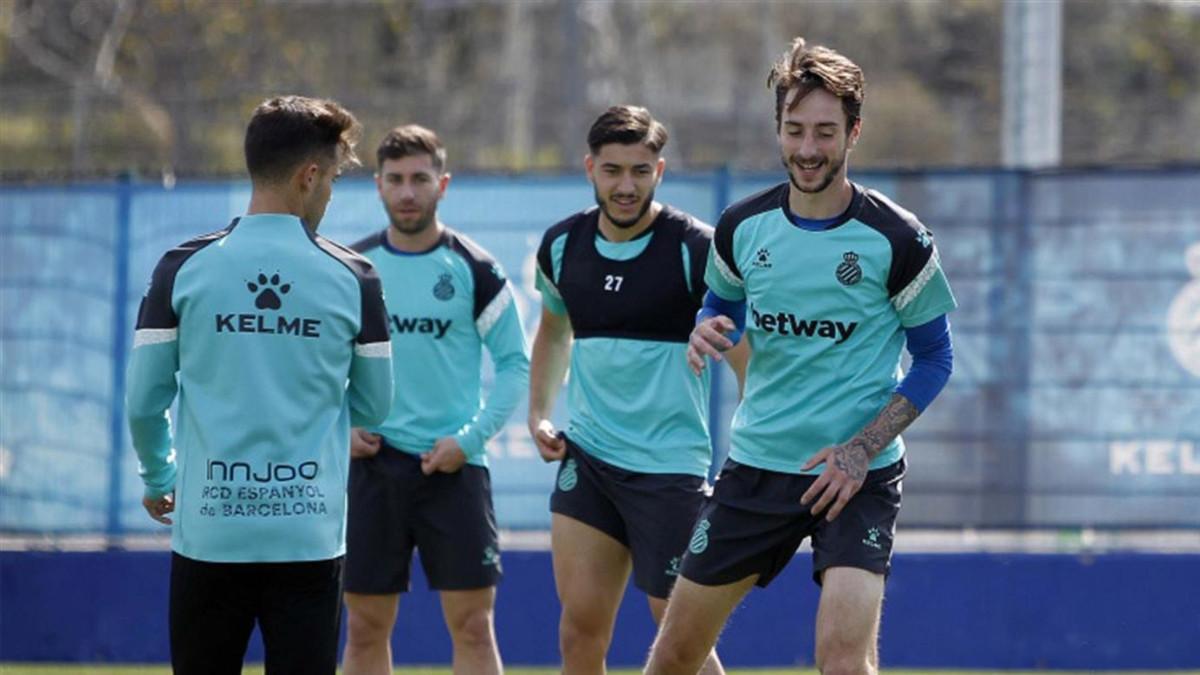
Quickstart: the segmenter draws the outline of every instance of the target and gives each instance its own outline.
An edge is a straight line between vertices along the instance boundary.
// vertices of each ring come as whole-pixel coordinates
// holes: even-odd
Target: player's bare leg
[[[677,580],[668,603],[666,612],[653,645],[645,671],[646,675],[695,675],[712,655],[714,646],[726,620],[757,579],[757,574],[730,584],[717,586],[704,586],[681,577]]]
[[[631,568],[631,557],[627,548],[603,532],[574,519],[555,513],[552,517],[552,548],[555,582],[562,608],[559,631],[563,675],[599,675],[606,672],[605,660],[612,637],[614,623]]]
[[[816,663],[822,675],[876,675],[878,663],[877,641],[884,588],[883,575],[856,568],[832,567],[824,571],[821,595],[816,625]]]
[[[709,653],[697,675],[724,675],[725,672],[720,662],[714,647]],[[668,603],[666,599],[647,596],[652,616],[657,626],[661,626],[666,609]]]
[[[399,602],[399,594],[367,594],[343,593],[347,611],[347,640],[343,657],[343,675],[390,675],[392,671],[392,657],[390,641]]]
[[[500,675],[502,668],[494,630],[495,587],[462,591],[440,591],[443,614],[453,642],[453,658],[452,665],[454,675]]]

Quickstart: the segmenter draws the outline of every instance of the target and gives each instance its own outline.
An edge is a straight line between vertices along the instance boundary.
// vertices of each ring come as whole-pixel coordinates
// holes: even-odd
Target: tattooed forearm
[[[918,417],[920,413],[908,399],[899,394],[893,394],[889,402],[876,418],[845,445],[850,446],[857,445],[865,449],[869,458],[874,458]]]

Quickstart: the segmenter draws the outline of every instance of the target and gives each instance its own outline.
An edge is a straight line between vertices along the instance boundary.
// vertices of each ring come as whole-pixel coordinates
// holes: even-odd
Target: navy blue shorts
[[[901,499],[901,483],[905,470],[904,458],[888,466],[869,471],[860,491],[851,498],[834,522],[825,521],[823,512],[815,516],[799,500],[818,477],[762,470],[727,459],[715,485],[713,495],[701,512],[683,561],[682,573],[687,579],[703,585],[726,585],[758,573],[757,585],[765,587],[790,561],[805,538],[812,537],[814,581],[820,584],[823,570],[837,566],[854,567],[885,575],[889,573],[895,526]]]
[[[666,598],[677,577],[691,531],[704,500],[704,478],[685,474],[661,474],[632,472],[596,459],[568,439],[566,455],[560,464],[555,488],[550,500],[550,510],[598,529],[624,545],[631,552],[635,585],[651,597]]]
[[[437,590],[473,590],[495,586],[502,576],[497,528],[491,496],[490,474],[486,468],[467,464],[455,473],[422,474],[419,456],[384,444],[375,456],[350,461],[345,591],[362,594],[392,594],[409,590],[412,555],[416,548],[431,589]]]

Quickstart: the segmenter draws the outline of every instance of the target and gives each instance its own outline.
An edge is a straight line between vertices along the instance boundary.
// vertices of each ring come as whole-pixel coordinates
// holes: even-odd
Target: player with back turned
[[[561,461],[551,503],[552,552],[556,585],[562,606],[559,637],[565,675],[603,673],[616,615],[631,569],[635,585],[646,593],[656,623],[661,617],[703,495],[712,452],[707,428],[709,380],[689,374],[684,359],[687,339],[706,288],[702,276],[712,229],[689,215],[653,199],[666,164],[661,155],[668,133],[643,107],[614,106],[601,115],[589,130],[585,165],[598,205],[573,215],[547,230],[537,254],[537,285],[542,294],[543,309],[531,360],[530,430],[544,459]],[[571,373],[568,388],[569,425],[561,435],[547,419],[569,364]],[[706,673],[722,673],[715,652],[707,655]]]
[[[768,77],[776,98],[777,134],[788,181],[729,206],[718,222],[706,272],[710,293],[689,342],[687,361],[698,372],[732,345],[731,336],[744,330],[751,352],[742,401],[732,421],[729,458],[697,523],[646,670],[650,675],[695,674],[731,612],[754,584],[764,587],[786,566],[805,537],[812,537],[815,581],[822,587],[816,622],[816,664],[822,673],[875,673],[878,666],[877,640],[885,578],[888,574],[906,450],[899,436],[941,391],[951,372],[952,352],[947,313],[956,306],[928,230],[915,217],[880,194],[847,180],[846,162],[861,133],[864,78],[860,68],[840,53],[797,39]],[[901,349],[906,347],[913,357],[912,370],[900,378]]]
[[[270,99],[257,107],[245,133],[245,156],[253,186],[249,209],[224,229],[189,241],[166,253],[156,267],[139,312],[128,376],[127,406],[131,435],[145,486],[144,506],[153,519],[172,526],[169,626],[173,672],[183,674],[238,674],[255,623],[262,630],[266,673],[332,675],[336,669],[351,425],[375,424],[386,416],[392,396],[390,345],[380,280],[366,258],[315,234],[341,167],[357,163],[353,150],[360,126],[350,113],[332,101],[290,96]],[[166,413],[178,395],[178,417],[174,435]]]

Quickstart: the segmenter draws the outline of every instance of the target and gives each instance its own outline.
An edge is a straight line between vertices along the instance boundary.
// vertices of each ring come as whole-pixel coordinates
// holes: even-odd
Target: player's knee
[[[560,648],[564,654],[570,654],[598,652],[602,654],[607,651],[608,643],[610,639],[609,628],[591,612],[564,611],[560,621]]]
[[[451,633],[453,641],[461,647],[469,649],[477,649],[490,648],[493,642],[493,616],[491,610],[484,608],[467,611],[453,618],[448,627]]]
[[[387,641],[390,637],[393,621],[392,617],[384,616],[379,613],[361,609],[347,608],[347,640],[350,645],[355,646],[372,645],[382,641]]]
[[[668,674],[679,673],[695,673],[702,666],[707,653],[691,640],[677,640],[660,633],[652,648],[648,672]]]

